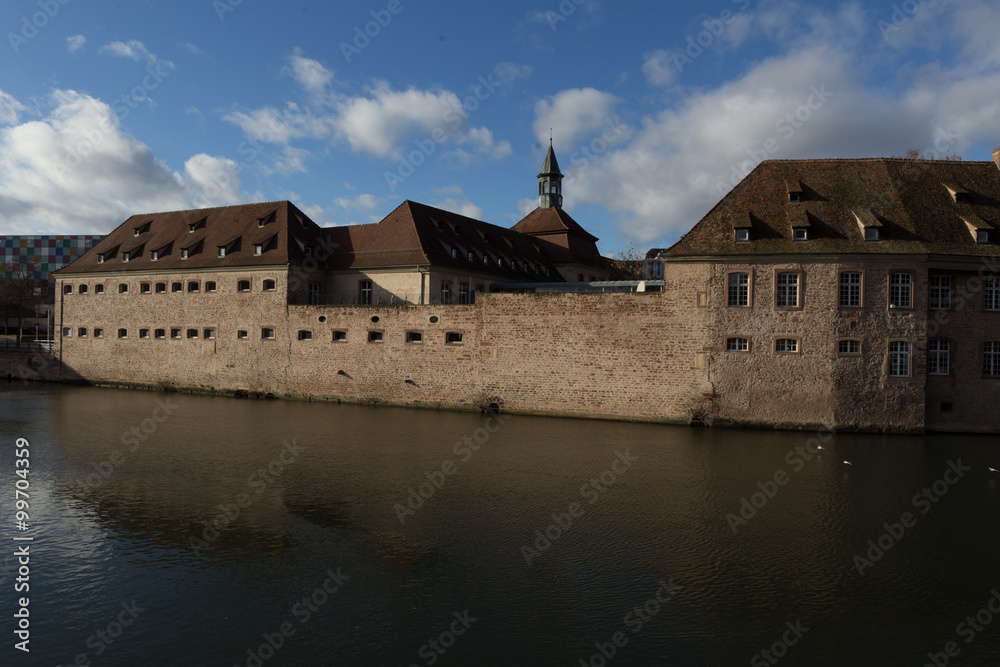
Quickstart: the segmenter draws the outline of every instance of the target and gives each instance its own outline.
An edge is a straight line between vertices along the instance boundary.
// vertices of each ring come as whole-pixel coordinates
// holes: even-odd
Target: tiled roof
[[[695,226],[661,256],[672,257],[844,254],[927,254],[981,256],[1000,255],[1000,169],[992,162],[936,161],[880,158],[876,159],[775,160],[763,161]],[[736,243],[734,229],[750,219],[750,242]],[[808,241],[793,240],[793,227],[808,227]],[[879,241],[865,241],[864,227],[878,228]],[[990,244],[978,244],[974,231],[989,230]],[[789,203],[791,191],[801,191],[801,203]],[[956,193],[964,193],[966,204],[956,203]]]
[[[550,267],[554,257],[564,250],[544,240],[529,237],[509,229],[411,201],[406,201],[377,224],[337,227],[324,230],[327,241],[332,250],[328,265],[331,269],[365,269],[420,265],[491,274],[505,280],[512,279],[525,280],[539,275],[533,270],[526,270],[525,265]],[[517,261],[518,269],[512,268],[512,260]],[[484,262],[484,256],[491,258],[489,263]],[[469,260],[469,252],[473,252],[473,259]]]
[[[305,257],[305,246],[319,246],[321,228],[287,200],[216,208],[136,215],[132,216],[81,257],[56,273],[65,274],[184,269],[224,267],[285,265],[301,262]],[[254,244],[265,244],[261,254],[254,255]],[[219,246],[226,247],[224,258],[219,256]],[[182,259],[183,250],[188,250],[188,259]],[[125,252],[129,254],[129,261],[124,261]],[[154,250],[159,256],[152,260]]]
[[[561,208],[555,207],[545,209],[537,208],[515,225],[512,229],[523,234],[542,236],[549,234],[561,234],[568,233],[596,243],[599,239],[588,232],[567,213]]]

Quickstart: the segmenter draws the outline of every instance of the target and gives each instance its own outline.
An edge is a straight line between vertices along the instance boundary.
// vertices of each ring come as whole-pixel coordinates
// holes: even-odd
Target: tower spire
[[[554,150],[553,141],[550,135],[550,146],[541,170],[538,176],[539,182],[539,209],[562,208],[562,183],[563,175],[560,171]]]

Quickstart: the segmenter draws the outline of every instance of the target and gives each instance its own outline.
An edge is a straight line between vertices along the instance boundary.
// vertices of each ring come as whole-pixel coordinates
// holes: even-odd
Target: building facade
[[[3,271],[16,279],[22,277],[30,282],[29,287],[34,295],[44,300],[51,301],[55,293],[55,281],[51,278],[51,273],[67,265],[79,257],[101,240],[102,236],[93,235],[85,236],[0,236],[0,265]]]

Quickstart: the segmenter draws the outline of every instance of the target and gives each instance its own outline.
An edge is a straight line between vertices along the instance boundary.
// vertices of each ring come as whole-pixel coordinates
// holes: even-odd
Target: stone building
[[[696,297],[708,316],[705,366],[712,388],[712,413],[719,422],[820,423],[861,430],[1000,430],[1000,420],[992,408],[1000,386],[1000,149],[991,163],[886,159],[764,161],[672,247],[660,253],[668,274],[681,266],[701,266],[708,272],[706,289]]]

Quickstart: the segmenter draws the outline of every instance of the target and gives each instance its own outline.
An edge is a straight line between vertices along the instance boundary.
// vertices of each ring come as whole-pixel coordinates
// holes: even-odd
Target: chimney
[[[993,161],[1000,169],[1000,148],[998,148],[993,151],[992,156]]]

